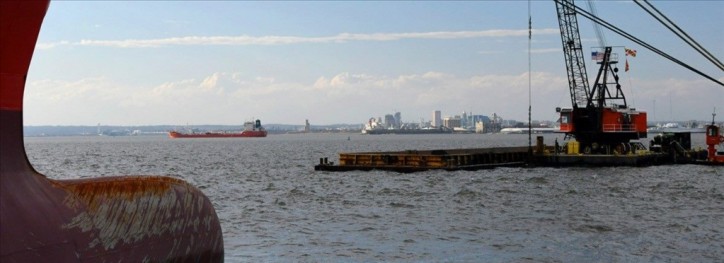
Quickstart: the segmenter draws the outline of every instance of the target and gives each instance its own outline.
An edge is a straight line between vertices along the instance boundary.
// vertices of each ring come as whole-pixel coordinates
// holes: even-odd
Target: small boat
[[[174,131],[169,131],[169,137],[172,138],[220,138],[243,137],[267,137],[267,132],[261,124],[260,120],[256,120],[255,122],[244,122],[244,130],[240,132],[215,132],[193,133],[185,133]]]

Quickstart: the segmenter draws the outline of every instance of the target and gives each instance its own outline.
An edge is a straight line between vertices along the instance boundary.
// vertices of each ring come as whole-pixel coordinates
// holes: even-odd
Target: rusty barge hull
[[[535,158],[535,164],[539,166],[554,167],[575,167],[588,166],[592,167],[599,166],[647,166],[671,164],[675,164],[670,155],[663,153],[645,153],[647,154],[633,155],[606,155],[602,154],[590,155],[583,154],[573,155],[562,154],[537,156]]]
[[[525,162],[512,162],[508,163],[492,164],[487,165],[485,164],[475,165],[455,166],[434,168],[426,167],[404,166],[379,166],[357,165],[326,165],[322,164],[314,166],[316,171],[332,171],[336,172],[357,171],[369,171],[376,170],[391,171],[403,173],[409,173],[426,171],[431,170],[443,170],[450,171],[465,170],[469,171],[491,169],[502,167],[520,167],[525,165]]]
[[[375,170],[393,171],[405,173],[432,170],[445,170],[449,171],[490,169],[501,167],[522,167],[527,166],[544,167],[599,166],[646,166],[672,164],[677,162],[672,160],[670,155],[663,153],[654,153],[648,152],[640,154],[615,155],[593,154],[576,154],[554,153],[554,148],[549,146],[539,146],[529,151],[529,147],[508,147],[419,151],[413,150],[394,152],[373,152],[339,153],[339,164],[328,162],[326,158],[320,159],[320,163],[314,167],[316,171],[347,171],[360,170],[364,171]]]
[[[415,172],[436,169],[452,171],[457,170],[469,170],[490,169],[498,167],[513,167],[525,165],[529,161],[528,147],[502,147],[498,148],[456,149],[422,151],[414,150],[409,150],[397,152],[373,152],[339,153],[339,165],[335,165],[322,158],[319,164],[315,166],[315,170],[322,171],[380,170],[403,172]]]

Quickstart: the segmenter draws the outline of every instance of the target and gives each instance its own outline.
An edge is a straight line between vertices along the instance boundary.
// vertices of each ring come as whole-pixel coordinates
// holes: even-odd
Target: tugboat
[[[244,130],[240,132],[215,132],[193,133],[183,133],[175,131],[169,131],[169,138],[218,138],[241,137],[267,137],[267,132],[261,124],[260,120],[257,119],[255,122],[244,122]]]
[[[720,127],[716,126],[714,121],[715,113],[712,113],[712,123],[706,127],[706,133],[707,155],[707,163],[711,164],[724,165],[724,151],[717,151],[716,146],[719,145],[724,144],[724,137],[721,133]]]

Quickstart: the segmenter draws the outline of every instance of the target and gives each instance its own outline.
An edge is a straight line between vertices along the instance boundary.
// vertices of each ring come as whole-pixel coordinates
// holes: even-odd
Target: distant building
[[[467,116],[468,118],[468,122],[469,126],[464,126],[473,129],[473,128],[479,133],[487,133],[491,132],[489,129],[491,121],[491,120],[488,116],[482,115],[472,115],[472,114]],[[480,127],[481,131],[477,131]]]
[[[435,110],[436,111],[433,111],[432,122],[431,126],[436,128],[442,126],[441,111],[437,110]]]
[[[401,114],[400,112],[396,112],[394,116],[394,120],[395,120],[394,124],[394,128],[401,128],[402,125]]]
[[[460,116],[455,116],[453,117],[445,117],[442,121],[444,126],[451,129],[457,128],[461,127],[461,120]]]
[[[488,133],[499,133],[503,126],[503,118],[495,113],[494,112],[493,117],[490,121],[489,125],[486,126],[485,132]]]
[[[481,121],[479,121],[475,123],[475,133],[486,133],[485,127],[486,127],[485,123]]]
[[[384,118],[384,123],[386,128],[396,128],[395,121],[395,119],[393,115],[391,114],[386,114]]]
[[[490,122],[491,121],[489,117],[484,115],[475,115],[471,112],[463,112],[461,118],[461,127],[471,130],[475,129],[478,123],[479,122],[483,122],[484,126],[487,126]]]

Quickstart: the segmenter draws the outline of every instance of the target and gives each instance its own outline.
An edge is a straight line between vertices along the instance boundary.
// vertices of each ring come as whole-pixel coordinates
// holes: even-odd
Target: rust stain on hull
[[[221,227],[212,203],[200,190],[182,180],[160,176],[125,176],[72,180],[51,180],[32,170],[22,150],[22,141],[0,136],[3,151],[0,155],[0,239],[0,262],[223,262],[223,239]],[[22,117],[19,113],[0,110],[0,123],[22,123]],[[12,134],[19,135],[23,132],[18,127]]]
[[[34,170],[27,160],[23,140],[23,124],[22,97],[25,81],[42,20],[49,5],[47,0],[35,1],[0,1],[0,262],[223,262],[223,241],[221,227],[213,205],[200,190],[181,180],[160,176],[129,176],[74,180],[50,180]]]
[[[98,199],[109,198],[131,200],[139,197],[148,196],[160,196],[166,194],[173,184],[185,184],[182,180],[169,177],[128,176],[121,177],[109,177],[90,179],[51,181],[56,187],[65,189],[72,193],[76,200],[65,200],[68,202],[78,201],[87,205],[89,209],[97,209],[99,205]]]
[[[95,233],[93,241],[87,245],[89,249],[99,246],[106,250],[114,249],[118,244],[130,244],[137,241],[158,236],[171,235],[183,236],[192,233],[214,233],[211,222],[218,220],[214,214],[204,210],[208,205],[206,199],[199,191],[183,181],[168,177],[156,177],[135,176],[131,177],[116,177],[64,182],[56,182],[56,185],[68,190],[69,194],[62,203],[72,209],[80,212],[62,227],[66,229],[79,228],[83,233],[91,232]],[[169,254],[175,254],[176,250],[185,248],[175,247]],[[206,236],[201,239],[211,238]]]

